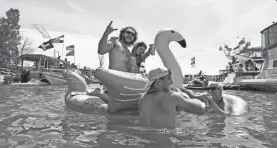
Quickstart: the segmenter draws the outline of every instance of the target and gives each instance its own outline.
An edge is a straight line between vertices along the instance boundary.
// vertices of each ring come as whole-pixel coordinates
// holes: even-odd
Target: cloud
[[[273,8],[275,7],[270,0],[269,2],[259,3],[257,5],[250,7],[245,6],[248,11],[246,11],[238,16],[234,16],[227,21],[226,21],[224,25],[218,29],[216,36],[219,38],[224,38],[230,42],[232,43],[232,40],[236,42],[235,38],[239,36],[242,36],[252,40],[252,45],[260,45],[261,41],[260,36],[260,31],[264,29],[266,27],[271,24],[272,20],[276,19],[277,10]]]
[[[80,13],[84,12],[84,10],[79,4],[69,0],[65,0],[65,3],[71,8],[75,11]]]

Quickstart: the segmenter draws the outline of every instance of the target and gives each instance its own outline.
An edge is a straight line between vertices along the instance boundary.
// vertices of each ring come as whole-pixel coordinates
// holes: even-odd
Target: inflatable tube
[[[192,90],[213,90],[217,88],[214,87],[197,87],[189,86],[185,86],[184,88]]]
[[[148,80],[147,77],[141,74],[132,73],[124,72],[119,71],[110,69],[99,68],[95,70],[95,76],[108,90],[109,94],[114,93],[113,95],[123,94],[132,94],[137,93],[129,89],[125,88],[125,86],[132,88],[142,88],[146,86]]]
[[[126,94],[133,94],[138,92],[134,91],[139,89],[144,88],[147,82],[147,78],[144,75],[118,71],[116,70],[106,69],[102,68],[98,68],[95,72],[95,77],[108,89],[110,98],[111,97],[119,97],[120,92],[121,93]],[[177,87],[178,88],[182,88],[183,83],[183,77],[181,69],[179,64],[173,54],[169,49],[169,45],[171,41],[177,41],[184,49],[186,46],[186,42],[185,40],[180,33],[171,29],[163,29],[157,33],[155,40],[155,44],[157,51],[163,62],[165,67],[166,67],[171,70],[172,74],[173,86]],[[146,90],[140,90],[140,93],[142,93]],[[131,89],[126,89],[129,88]]]
[[[82,77],[77,73],[73,71],[65,70],[63,70],[62,73],[64,77],[67,82],[68,86],[68,90],[65,96],[65,103],[67,107],[75,109],[82,112],[102,112],[106,113],[107,111],[107,105],[105,101],[104,101],[100,98],[99,97],[86,95],[87,92],[90,91],[88,87],[84,78]]]
[[[134,94],[138,94],[138,96],[135,96],[136,98],[140,96],[140,94],[145,92],[147,90],[143,89],[146,85],[148,80],[146,76],[139,74],[118,71],[116,70],[106,69],[99,67],[101,68],[96,69],[94,74],[97,79],[108,89],[108,94],[111,99],[115,98],[116,99],[129,99],[134,98]],[[107,111],[107,104],[103,100],[98,97],[90,96],[86,95],[86,92],[88,92],[88,88],[86,83],[84,79],[80,75],[75,72],[64,70],[62,73],[68,84],[68,91],[65,96],[65,102],[68,107],[75,108],[80,110],[97,111]],[[177,41],[184,49],[186,46],[186,42],[182,36],[177,32],[173,30],[169,29],[165,29],[158,32],[155,39],[155,44],[158,52],[161,57],[164,64],[167,68],[171,70],[173,82],[173,85],[178,88],[182,87],[183,78],[181,69],[177,61],[172,53],[169,49],[169,43],[172,41]]]
[[[231,113],[231,115],[236,116],[241,116],[246,114],[249,113],[250,109],[250,108],[246,101],[241,98],[240,97],[231,95],[223,94],[223,96],[228,103],[225,103],[229,105],[225,105],[225,110],[229,110],[227,111]]]

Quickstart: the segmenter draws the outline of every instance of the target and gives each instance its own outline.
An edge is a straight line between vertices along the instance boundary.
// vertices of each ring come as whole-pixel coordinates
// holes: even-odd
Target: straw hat
[[[170,73],[169,70],[162,68],[154,68],[156,69],[152,69],[149,73],[148,76],[148,80],[147,84],[144,89],[149,89],[149,88],[153,83],[155,80],[163,77],[169,74]]]

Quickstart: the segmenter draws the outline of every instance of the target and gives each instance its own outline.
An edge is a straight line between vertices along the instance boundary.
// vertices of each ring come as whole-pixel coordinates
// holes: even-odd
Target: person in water
[[[118,30],[112,27],[112,23],[113,21],[112,20],[108,26],[107,26],[105,31],[102,37],[99,42],[98,47],[98,54],[103,55],[107,53],[109,53],[109,69],[112,69],[125,72],[129,72],[129,57],[131,56],[130,49],[129,49],[137,40],[138,35],[136,30],[132,27],[131,26],[127,27],[121,29],[119,36],[119,38],[112,38],[108,41],[108,37],[113,31]]]
[[[177,109],[181,110],[198,115],[202,115],[205,114],[205,103],[204,103],[197,99],[192,99],[181,93],[176,91],[172,90],[171,86],[172,82],[171,75],[170,71],[165,69],[160,68],[156,68],[149,72],[149,80],[145,89],[149,90],[143,95],[139,101],[139,112],[140,120],[141,124],[151,127],[158,128],[175,128],[175,120]]]
[[[143,42],[137,42],[133,48],[131,54],[131,56],[135,58],[136,64],[134,70],[135,68],[134,72],[137,73],[144,73],[145,71],[145,64],[144,64],[146,59],[152,54],[152,56],[155,51],[154,47],[152,46],[150,46],[147,52],[145,52],[147,48],[147,45]],[[133,67],[132,69],[131,67],[131,73],[132,71]]]
[[[215,82],[211,82],[208,84],[208,88],[212,88],[209,90],[209,94],[212,96],[207,98],[210,104],[210,107],[207,108],[210,112],[215,111],[222,114],[227,115],[241,115],[246,113],[249,112],[249,107],[247,103],[247,102],[240,98],[232,95],[223,94],[223,87],[217,83]]]

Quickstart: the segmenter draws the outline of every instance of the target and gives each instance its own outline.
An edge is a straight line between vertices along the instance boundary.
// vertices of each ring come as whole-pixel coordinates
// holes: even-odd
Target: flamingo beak
[[[186,42],[184,38],[183,40],[177,42],[184,48],[186,48],[187,44],[186,46]]]

